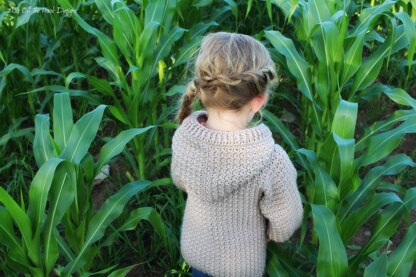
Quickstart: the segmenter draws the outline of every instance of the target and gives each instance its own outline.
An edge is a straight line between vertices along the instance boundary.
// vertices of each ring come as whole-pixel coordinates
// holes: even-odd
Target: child
[[[248,126],[253,117],[266,102],[268,95],[268,88],[275,75],[275,67],[266,48],[258,41],[246,35],[222,32],[210,34],[204,37],[195,65],[195,78],[190,83],[182,98],[180,111],[177,119],[180,125],[172,138],[172,153],[171,174],[174,185],[187,193],[187,197],[180,237],[181,253],[185,261],[191,266],[194,276],[205,276],[246,277],[263,276],[266,262],[266,245],[269,240],[280,242],[287,241],[302,222],[303,209],[296,183],[297,172],[284,149],[273,141],[271,130],[264,124]],[[195,98],[199,99],[206,110],[192,112],[192,104]]]

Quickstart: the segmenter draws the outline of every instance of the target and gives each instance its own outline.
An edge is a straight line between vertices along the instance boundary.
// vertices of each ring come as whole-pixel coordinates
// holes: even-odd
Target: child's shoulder
[[[287,151],[280,145],[280,144],[276,143],[274,145],[274,149],[270,166],[271,171],[279,171],[284,170],[293,171],[297,172],[292,161],[289,156]]]

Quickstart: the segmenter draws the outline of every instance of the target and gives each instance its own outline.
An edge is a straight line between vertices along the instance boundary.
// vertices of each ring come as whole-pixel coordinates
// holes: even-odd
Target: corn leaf
[[[332,212],[326,206],[311,204],[314,226],[314,230],[318,236],[319,241],[319,245],[317,267],[317,276],[343,276],[346,272],[348,268],[348,262],[346,252],[343,244],[338,232],[336,219]]]
[[[384,253],[381,255],[373,261],[370,265],[366,267],[364,273],[364,277],[375,277],[373,276],[382,277],[387,277],[387,255]]]
[[[341,200],[352,190],[351,181],[352,177],[354,174],[354,163],[355,139],[347,139],[340,137],[335,133],[333,133],[333,138],[337,145],[339,158],[340,180],[338,185],[338,189]]]
[[[335,209],[339,200],[339,196],[337,188],[335,183],[331,177],[318,162],[315,152],[302,148],[296,151],[304,155],[305,155],[309,162],[310,167],[313,169],[315,176],[314,182],[313,193],[314,197],[311,203],[324,205],[330,209]]]
[[[43,218],[45,211],[49,192],[54,176],[56,169],[63,160],[56,158],[52,158],[42,165],[42,166],[38,171],[32,181],[29,191],[29,204],[27,213],[32,222],[32,229],[34,232],[39,228]]]
[[[344,64],[340,82],[342,86],[357,72],[361,65],[362,61],[362,55],[364,40],[365,32],[361,32],[354,40],[353,44],[349,47],[345,54],[344,59]]]
[[[408,70],[409,74],[410,74],[416,47],[416,27],[411,17],[405,12],[398,12],[393,15],[403,22],[404,29],[409,41],[409,45],[407,50]]]
[[[46,162],[54,156],[54,150],[49,131],[50,125],[49,115],[45,114],[37,114],[35,117],[35,136],[33,144],[33,149],[36,162],[39,168]]]
[[[390,276],[409,276],[411,270],[413,265],[416,258],[416,223],[413,223],[402,240],[399,245],[391,254],[389,258],[387,266],[388,268],[388,272]]]
[[[79,164],[82,159],[86,154],[92,142],[96,135],[100,123],[103,115],[104,110],[106,107],[105,105],[101,105],[92,111],[86,114],[80,119],[76,123],[72,128],[68,142],[66,146],[61,153],[60,157],[68,160],[75,164]]]
[[[76,175],[75,170],[72,164],[68,162],[64,162],[57,169],[53,180],[49,195],[49,206],[48,213],[43,234],[44,259],[47,275],[51,272],[55,263],[59,256],[58,246],[53,231],[60,222],[64,215],[71,205],[75,197],[76,189]]]
[[[360,252],[356,257],[356,260],[361,260],[362,256],[370,253],[376,250],[386,243],[392,235],[396,232],[401,220],[404,209],[403,203],[398,203],[396,202],[391,204],[381,212],[377,220],[376,219],[376,224],[373,230],[370,238],[367,244]]]
[[[377,213],[380,209],[392,203],[397,202],[401,202],[401,200],[396,193],[388,192],[390,193],[377,193],[373,195],[370,199],[368,203],[350,213],[341,223],[341,236],[344,243],[348,243],[352,237],[360,227],[371,219],[373,215]]]
[[[395,124],[399,122],[409,120],[413,121],[416,120],[416,114],[411,110],[398,110],[393,113],[388,119],[381,121],[375,123],[365,130],[363,135],[362,136],[356,144],[356,149],[360,151],[361,150],[366,146],[368,145],[368,140],[377,133],[385,130],[391,127]]]
[[[291,40],[283,36],[280,32],[276,31],[265,31],[265,36],[271,43],[279,52],[280,54],[284,55],[286,59],[287,65],[291,74],[296,78],[297,85],[299,89],[312,103],[314,128],[318,134],[322,134],[322,128],[317,104],[314,101],[311,85],[311,78],[309,69],[308,64],[303,57],[301,57]]]
[[[106,21],[111,25],[113,25],[114,18],[113,9],[111,2],[113,2],[110,0],[96,0],[95,3],[101,14]]]
[[[154,126],[148,126],[144,128],[136,128],[122,131],[119,135],[108,142],[101,148],[100,152],[100,156],[98,161],[95,167],[95,174],[99,171],[104,164],[108,163],[110,159],[122,152],[128,142],[132,140],[136,136],[142,134],[151,129],[156,127]]]
[[[358,108],[358,104],[346,101],[341,99],[336,110],[332,124],[332,131],[338,136],[345,139],[350,139],[354,138],[355,129],[357,117]]]
[[[263,109],[262,113],[264,117],[269,123],[270,127],[273,131],[277,131],[282,137],[286,144],[287,143],[291,148],[291,149],[295,151],[295,155],[296,155],[299,161],[302,166],[307,172],[311,180],[312,176],[310,172],[309,166],[306,160],[303,155],[298,152],[299,147],[293,134],[290,133],[290,132],[282,123],[276,116],[269,111]]]
[[[23,241],[27,248],[31,246],[32,236],[33,234],[31,226],[32,224],[30,219],[25,212],[13,199],[1,186],[0,188],[0,201],[4,206],[7,210],[10,216],[18,227],[20,233],[21,233]]]
[[[70,276],[73,272],[78,270],[86,261],[85,256],[91,245],[103,237],[105,230],[113,220],[115,220],[122,212],[129,199],[139,192],[145,189],[150,185],[149,181],[136,181],[123,186],[118,192],[110,197],[93,217],[89,223],[85,240],[77,256],[67,264],[64,270],[63,276]]]
[[[30,265],[30,263],[21,244],[20,240],[16,236],[13,227],[13,222],[8,212],[4,207],[0,206],[0,244],[2,244],[10,249],[13,249],[14,254],[17,261],[21,264],[28,266]]]
[[[118,228],[118,231],[123,231],[132,230],[136,229],[137,224],[142,220],[146,220],[153,226],[154,230],[158,233],[161,238],[163,243],[166,248],[168,247],[168,237],[166,231],[165,225],[160,215],[154,208],[150,207],[142,207],[130,212],[130,216],[128,218],[123,224],[123,225]]]
[[[341,223],[345,218],[345,217],[351,213],[358,205],[362,204],[364,200],[372,193],[377,186],[381,177],[387,175],[395,175],[399,173],[408,166],[414,167],[416,165],[411,159],[411,158],[403,154],[399,154],[392,157],[383,165],[372,168],[366,175],[357,191],[354,192],[347,197],[345,206],[342,210]]]
[[[390,154],[401,142],[405,134],[412,133],[416,133],[416,117],[410,117],[398,127],[380,134],[371,137],[368,142],[368,146],[366,151],[360,159],[360,166],[364,166],[376,162]]]
[[[116,270],[112,272],[112,273],[107,276],[109,277],[123,277],[127,276],[127,275],[133,268],[137,266],[137,264],[135,264],[133,265]]]
[[[74,124],[73,121],[73,117],[71,105],[70,98],[68,93],[62,93],[60,94],[55,94],[54,98],[53,119],[54,139],[60,150],[63,150],[67,144],[70,134]]]

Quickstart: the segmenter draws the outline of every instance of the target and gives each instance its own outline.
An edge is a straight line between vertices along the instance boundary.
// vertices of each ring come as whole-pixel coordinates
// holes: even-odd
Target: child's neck
[[[247,126],[252,117],[250,114],[250,110],[244,109],[240,111],[227,110],[223,110],[213,109],[207,108],[208,118],[204,126],[210,129],[218,131],[236,131],[241,130],[247,128]]]

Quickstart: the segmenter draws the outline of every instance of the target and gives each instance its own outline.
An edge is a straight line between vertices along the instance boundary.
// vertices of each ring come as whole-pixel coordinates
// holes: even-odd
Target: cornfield
[[[169,172],[172,134],[178,126],[174,120],[178,101],[190,78],[192,61],[205,34],[221,30],[252,35],[269,49],[278,69],[279,80],[263,113],[263,121],[272,130],[276,142],[287,150],[298,171],[298,184],[305,209],[304,220],[300,229],[290,241],[283,243],[269,242],[267,250],[267,275],[274,276],[416,276],[416,68],[416,1],[410,0],[259,0],[255,1],[225,0],[0,0],[0,276],[190,276],[190,267],[179,254],[179,235],[186,195],[173,185]]]

